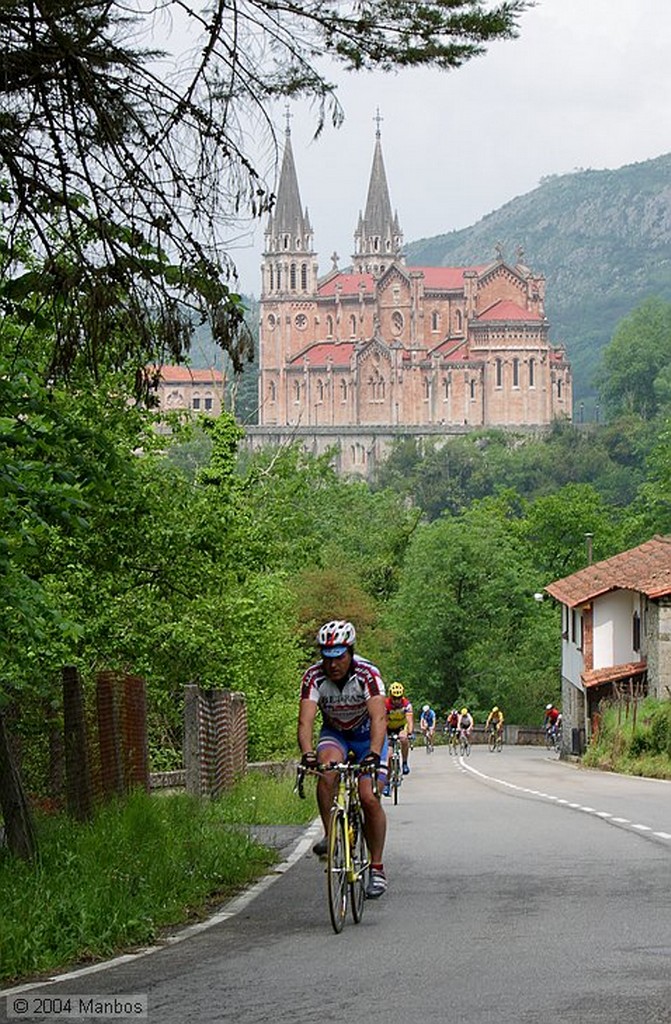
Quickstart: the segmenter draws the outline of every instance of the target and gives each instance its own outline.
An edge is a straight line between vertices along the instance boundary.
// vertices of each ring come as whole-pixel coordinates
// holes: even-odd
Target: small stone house
[[[197,369],[191,367],[174,365],[165,365],[160,367],[157,388],[158,403],[161,410],[166,411],[186,410],[214,417],[221,415],[224,384],[224,376],[222,372],[213,368]]]
[[[624,696],[634,698],[648,694],[661,699],[671,697],[671,536],[656,536],[641,545],[593,564],[544,588],[562,607],[562,705],[566,748],[575,753],[581,752],[592,731],[601,701]]]

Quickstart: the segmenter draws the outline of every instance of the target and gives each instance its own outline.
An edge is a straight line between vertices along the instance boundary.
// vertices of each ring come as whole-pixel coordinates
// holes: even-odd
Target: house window
[[[350,317],[350,336],[355,338],[356,334],[356,317],[353,313]]]
[[[534,389],[535,385],[535,361],[532,357],[529,360],[529,387]]]
[[[578,650],[582,650],[582,617],[576,608],[571,608],[571,641],[574,643]]]
[[[317,382],[317,402],[322,403],[324,399],[324,383],[320,378]]]
[[[455,314],[456,328],[457,332],[462,332],[463,324],[463,319],[461,310],[457,309]]]
[[[201,405],[201,401],[199,396],[193,396],[192,401],[192,408],[195,410],[199,410]]]
[[[640,652],[641,646],[641,619],[638,611],[635,611],[633,616],[632,627],[632,646],[634,651]]]
[[[211,411],[213,406],[213,401],[211,397],[206,397],[204,400],[204,407],[206,411]]]
[[[300,401],[300,382],[296,381],[293,385],[293,399],[295,404],[298,404]]]
[[[513,388],[519,388],[519,359],[514,357],[513,362]]]
[[[569,635],[569,616],[570,612],[568,607],[564,605],[562,608],[562,639],[567,640]]]
[[[333,337],[333,323],[334,323],[332,315],[327,315],[326,320],[327,337]]]
[[[342,403],[346,403],[348,395],[348,385],[346,379],[341,379],[339,387],[340,387],[340,395]]]
[[[431,322],[432,326],[431,328],[433,332],[437,332],[439,329],[439,315],[437,311],[432,311]]]
[[[475,400],[476,394],[476,389],[475,380],[471,380],[469,386],[470,397],[471,401]]]
[[[502,360],[499,358],[496,359],[496,388],[502,388],[503,384],[503,373]]]

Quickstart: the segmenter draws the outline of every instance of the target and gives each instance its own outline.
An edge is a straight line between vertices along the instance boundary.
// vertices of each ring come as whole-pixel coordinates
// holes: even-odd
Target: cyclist
[[[435,731],[436,721],[436,715],[429,704],[425,704],[422,709],[420,720],[420,728],[428,745],[429,741],[432,745]]]
[[[408,761],[409,755],[409,736],[414,732],[414,716],[411,702],[405,696],[404,686],[399,682],[393,682],[389,688],[389,695],[385,701],[387,720],[387,735],[397,734],[400,741],[403,765],[402,770],[404,775],[409,774],[410,770]],[[389,781],[384,789],[384,795],[389,795]]]
[[[371,867],[366,894],[368,898],[378,898],[386,892],[387,884],[383,863],[383,852],[386,833],[386,815],[373,787],[372,776],[387,760],[385,689],[379,669],[353,651],[357,634],[352,623],[344,620],[334,620],[324,624],[316,635],[322,658],[307,669],[302,678],[299,707],[298,738],[302,765],[307,768],[344,761],[351,750],[359,763],[370,769],[370,773],[360,776],[359,787],[365,820],[365,834],[371,857]],[[317,800],[326,835],[312,847],[316,855],[325,856],[327,849],[327,832],[330,810],[337,783],[336,772],[320,773],[317,788]],[[314,727],[318,710],[322,712],[322,724],[316,750],[314,746]],[[381,782],[386,782],[386,771],[380,771]]]
[[[552,703],[546,704],[544,720],[544,728],[547,734],[553,733],[558,731],[561,725],[562,717],[560,712]]]
[[[445,728],[449,741],[456,732],[458,724],[459,714],[457,710],[454,707],[449,713],[446,719]]]
[[[459,714],[457,725],[457,731],[458,735],[464,734],[469,743],[474,723],[474,720],[467,707],[463,707]]]
[[[485,733],[489,730],[490,725],[496,726],[497,736],[502,733],[504,724],[504,716],[502,711],[495,705],[490,712],[485,723]]]

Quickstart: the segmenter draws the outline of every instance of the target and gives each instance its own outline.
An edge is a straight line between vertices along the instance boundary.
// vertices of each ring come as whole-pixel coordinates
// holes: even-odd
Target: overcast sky
[[[382,144],[392,204],[397,211],[406,242],[469,226],[515,197],[533,190],[544,176],[586,168],[616,168],[671,152],[671,0],[538,0],[537,6],[523,14],[519,39],[498,43],[459,70],[448,72],[413,70],[393,75],[340,75],[339,94],[346,118],[340,129],[329,127],[313,142],[314,118],[307,108],[292,107],[291,133],[302,201],[310,212],[321,274],[331,269],[330,253],[338,252],[341,266],[349,264],[358,213],[365,203],[374,145],[376,108],[380,108]],[[241,291],[259,295],[262,230],[260,226],[245,245],[231,253],[239,266]]]

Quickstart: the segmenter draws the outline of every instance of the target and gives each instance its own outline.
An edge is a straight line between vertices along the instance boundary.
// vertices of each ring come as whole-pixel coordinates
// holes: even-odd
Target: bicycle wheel
[[[460,756],[464,756],[466,752],[466,748],[467,744],[465,739],[463,736],[459,736],[459,752]]]
[[[350,885],[351,911],[354,922],[359,923],[363,915],[365,904],[365,895],[369,865],[368,851],[363,830],[363,819],[359,806],[350,812],[350,839],[353,879]]]
[[[347,846],[346,823],[344,813],[340,808],[334,807],[331,812],[328,837],[327,866],[327,878],[329,909],[332,924],[336,933],[341,933],[347,912],[348,886],[346,855]]]
[[[496,748],[498,752],[501,752],[503,748],[503,733],[501,730],[498,734]]]
[[[398,805],[399,794],[402,778],[402,773],[400,756],[397,750],[394,755],[392,770],[392,778],[391,782],[393,793],[393,801],[394,805]]]
[[[489,734],[488,743],[488,748],[490,752],[495,752],[497,745],[497,736],[495,730],[490,730]]]

